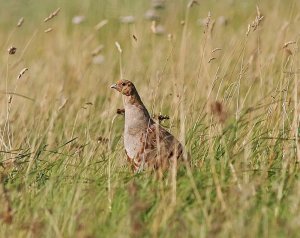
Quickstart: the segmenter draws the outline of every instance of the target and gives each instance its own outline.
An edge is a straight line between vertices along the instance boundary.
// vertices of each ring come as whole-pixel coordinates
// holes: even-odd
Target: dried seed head
[[[146,11],[145,16],[144,14],[145,19],[152,21],[157,21],[161,18],[160,17],[156,10],[154,9],[150,9]]]
[[[92,56],[96,56],[103,50],[104,46],[102,44],[98,46],[92,51],[91,55],[92,53]]]
[[[119,43],[117,42],[115,42],[115,44],[119,52],[122,53],[122,49]]]
[[[133,16],[122,16],[124,17],[120,17],[120,22],[124,24],[131,24],[135,22],[135,17]]]
[[[51,28],[49,28],[43,31],[46,33],[48,33],[54,30]]]
[[[60,11],[60,8],[57,9],[46,18],[45,17],[44,22],[47,22],[52,19],[56,16],[57,16]]]
[[[8,53],[11,55],[15,54],[17,49],[16,47],[12,46],[8,49]]]
[[[152,7],[156,9],[161,9],[165,8],[165,0],[152,0]]]
[[[72,23],[76,25],[80,24],[85,21],[85,16],[74,16],[72,19]]]
[[[211,14],[209,10],[208,15],[208,16],[206,20],[206,28],[208,28],[211,20]]]
[[[101,136],[100,135],[97,139],[97,142],[100,144],[107,144],[109,141],[109,139]]]
[[[212,114],[220,123],[224,123],[227,118],[227,114],[222,103],[218,101],[216,101],[211,103],[210,108]]]
[[[105,59],[105,57],[101,54],[94,56],[92,60],[92,63],[96,65],[99,65],[104,63]]]
[[[251,24],[248,25],[248,29],[246,33],[246,36],[248,36],[250,32],[251,28],[252,28],[253,33],[259,26],[261,22],[264,18],[264,17],[261,13],[258,7],[259,6],[256,6],[257,14],[254,20]]]
[[[0,214],[0,220],[4,221],[2,222],[6,224],[11,224],[13,221],[13,217],[12,212],[13,211],[9,210],[7,211],[6,211]]]
[[[217,24],[222,26],[226,26],[228,24],[228,20],[225,16],[221,16],[217,18]]]
[[[120,115],[125,115],[125,109],[117,109],[116,113]]]
[[[286,42],[283,47],[283,48],[287,48],[288,46],[292,44],[296,44],[296,41],[288,41],[290,42]]]
[[[21,17],[18,22],[17,25],[17,27],[21,27],[24,21],[24,19],[25,18]]]
[[[133,34],[132,36],[135,41],[137,42],[137,37]]]
[[[17,78],[18,79],[19,79],[23,76],[21,75],[24,75],[27,70],[28,72],[28,68],[25,68],[21,70]]]
[[[195,5],[199,5],[198,1],[195,0],[191,0],[188,4],[188,8],[190,8],[194,6]]]
[[[251,26],[252,25],[248,24],[248,28],[246,34],[246,36],[248,36],[250,32],[251,28]]]
[[[158,25],[157,26],[156,21],[152,21],[151,28],[151,30],[154,34],[161,35],[165,33],[165,29],[162,25]]]
[[[213,57],[209,59],[208,63],[210,63],[212,61],[216,59],[217,58]]]
[[[223,49],[219,48],[216,48],[212,50],[212,54],[213,53],[217,51],[221,51]]]
[[[99,30],[103,27],[108,23],[108,19],[107,21],[106,19],[101,21],[95,26],[95,30]]]
[[[171,118],[167,115],[163,115],[161,114],[157,115],[155,114],[151,117],[154,119],[159,121],[159,123],[160,123],[165,120],[169,120]]]

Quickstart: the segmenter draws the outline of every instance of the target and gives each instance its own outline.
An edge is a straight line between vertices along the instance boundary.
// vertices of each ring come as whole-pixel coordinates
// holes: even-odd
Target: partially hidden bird
[[[145,169],[162,169],[164,170],[170,167],[173,162],[183,155],[183,147],[179,141],[169,132],[151,118],[149,113],[142,101],[133,83],[128,80],[118,80],[115,84],[111,85],[111,88],[115,89],[123,95],[123,102],[125,110],[124,144],[128,162],[130,163],[134,172],[139,172]]]

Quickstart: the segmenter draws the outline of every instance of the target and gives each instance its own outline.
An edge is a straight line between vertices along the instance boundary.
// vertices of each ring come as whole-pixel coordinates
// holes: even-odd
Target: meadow
[[[300,2],[296,0],[248,0],[197,1],[166,0],[163,5],[160,1],[132,0],[78,0],[12,1],[0,0],[0,180],[0,237],[240,237],[299,237],[300,221],[300,207],[299,86],[298,77],[300,72],[299,51]],[[126,162],[123,144],[124,117],[115,112],[123,107],[121,95],[108,87],[122,77],[134,82],[146,107],[153,116],[166,115],[170,118],[160,123],[171,132],[184,144],[191,166],[179,165],[176,173],[165,173],[162,179],[147,171],[134,175]]]

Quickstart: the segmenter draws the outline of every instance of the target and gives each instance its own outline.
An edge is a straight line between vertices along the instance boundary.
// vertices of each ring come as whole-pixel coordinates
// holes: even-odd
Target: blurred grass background
[[[298,87],[299,61],[298,43],[299,39],[300,5],[296,0],[254,1],[222,0],[200,1],[188,8],[189,1],[164,1],[162,7],[158,8],[159,1],[124,0],[74,1],[0,0],[1,11],[0,22],[0,107],[1,144],[0,161],[1,188],[0,193],[0,237],[298,237],[300,222],[300,193],[298,135],[299,120]],[[110,85],[120,78],[120,58],[124,77],[134,82],[144,102],[151,114],[167,114],[171,119],[162,123],[186,145],[187,152],[191,155],[191,170],[180,166],[175,182],[167,173],[162,181],[147,172],[133,175],[126,164],[122,138],[124,119],[115,110],[122,107],[121,96],[109,89]],[[43,20],[58,8],[61,12],[47,23]],[[145,13],[151,9],[155,22],[145,19]],[[17,48],[16,54],[10,56],[6,50],[12,46]],[[262,19],[254,32],[256,16]],[[22,16],[25,20],[20,28],[16,25]],[[122,49],[121,55],[114,42],[119,42]],[[25,68],[29,69],[18,79],[19,72]],[[78,23],[71,23],[77,15]],[[133,17],[120,20],[124,15]],[[96,53],[98,47],[104,48]]]

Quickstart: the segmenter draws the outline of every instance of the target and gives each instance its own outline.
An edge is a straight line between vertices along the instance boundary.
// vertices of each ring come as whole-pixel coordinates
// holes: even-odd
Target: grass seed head
[[[210,63],[212,61],[216,59],[217,58],[213,57],[209,59],[208,63]]]
[[[107,21],[106,19],[101,21],[95,26],[95,30],[99,30],[103,27],[108,23],[108,19]]]
[[[165,7],[165,0],[152,0],[152,7],[155,9],[164,9]]]
[[[160,20],[160,16],[159,15],[155,9],[149,9],[149,11],[148,9],[144,15],[145,19],[151,21],[158,21]]]
[[[211,53],[218,52],[216,51],[221,51],[223,49],[219,48],[214,48],[216,49],[213,49]]]
[[[120,22],[124,24],[133,24],[135,21],[135,17],[133,16],[122,16],[124,17],[120,17]]]
[[[16,47],[12,46],[8,49],[8,53],[11,55],[15,54],[17,49]]]
[[[117,48],[121,55],[122,52],[122,49],[119,43],[116,41],[115,44]]]
[[[102,44],[98,46],[92,51],[91,55],[92,53],[92,56],[96,56],[103,50],[104,46]]]
[[[296,44],[296,41],[288,41],[290,42],[286,42],[283,47],[283,48],[287,48],[289,45]]]
[[[137,39],[136,35],[133,34],[132,36],[135,41],[137,42]]]
[[[195,5],[199,5],[198,1],[195,0],[191,0],[188,4],[188,8],[190,8],[194,6]]]
[[[248,30],[247,28],[246,36],[248,36],[250,32],[251,28],[253,32],[256,31],[259,26],[264,18],[264,17],[261,13],[258,7],[259,6],[256,6],[257,14],[254,20],[251,24],[248,25]]]
[[[72,23],[76,25],[78,25],[85,21],[85,16],[79,16],[81,15],[77,16],[74,16],[72,19]]]
[[[53,31],[53,28],[49,28],[43,31],[46,33],[50,33],[49,32]]]
[[[60,11],[60,8],[57,9],[46,18],[45,17],[44,22],[47,22],[52,19],[56,16],[57,16]]]
[[[17,27],[21,27],[24,22],[24,18],[22,17],[21,17],[18,22],[17,25]]]
[[[116,112],[118,115],[125,115],[125,109],[120,109],[118,108]]]
[[[101,136],[100,135],[97,139],[97,142],[100,144],[107,144],[109,141],[109,139]]]
[[[23,68],[20,72],[17,78],[18,79],[19,79],[24,75],[27,70],[28,72],[28,68]]]
[[[225,122],[227,118],[227,114],[222,103],[220,101],[216,101],[211,103],[210,108],[212,114],[220,123],[224,123]]]

